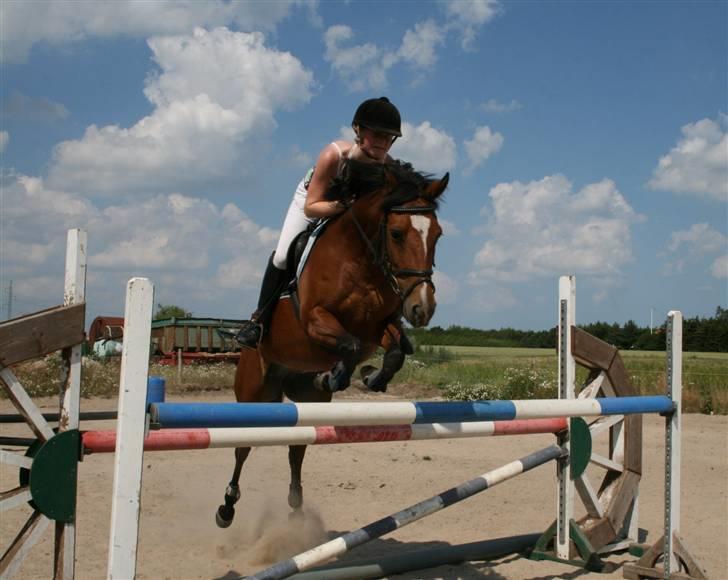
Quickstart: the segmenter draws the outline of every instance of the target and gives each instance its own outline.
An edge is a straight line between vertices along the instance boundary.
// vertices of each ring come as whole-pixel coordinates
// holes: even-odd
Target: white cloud
[[[326,50],[324,56],[325,60],[329,62],[334,70],[351,91],[361,91],[367,89],[381,89],[387,85],[386,77],[387,70],[394,64],[396,57],[371,43],[344,47],[354,36],[352,29],[345,25],[336,25],[328,28],[324,35]]]
[[[490,99],[479,106],[480,108],[486,112],[491,113],[503,113],[515,111],[523,108],[522,104],[513,98],[509,103],[503,103],[499,102],[495,99]]]
[[[461,234],[460,230],[459,230],[455,224],[447,220],[441,219],[443,218],[438,218],[438,221],[443,231],[443,235],[448,236],[457,236]]]
[[[705,256],[721,254],[714,259],[708,269],[715,278],[724,278],[728,259],[728,236],[714,229],[707,223],[692,224],[689,229],[676,231],[671,234],[667,247],[671,259],[664,264],[663,271],[665,275],[675,275],[683,273],[688,265]]]
[[[350,26],[339,24],[329,27],[324,34],[326,49],[324,59],[330,63],[333,70],[350,91],[379,90],[386,88],[388,72],[399,64],[405,64],[416,73],[413,82],[419,82],[425,72],[432,69],[437,62],[437,49],[446,43],[449,33],[458,37],[464,49],[471,49],[479,29],[499,11],[499,4],[494,0],[469,0],[465,2],[452,1],[444,4],[447,15],[445,23],[439,23],[432,19],[416,22],[413,28],[406,30],[398,48],[383,46],[372,43],[354,44],[354,32]]]
[[[152,279],[161,293],[183,296],[207,312],[214,312],[224,294],[232,304],[242,299],[241,291],[258,289],[265,264],[265,257],[274,247],[280,232],[257,224],[235,205],[229,204],[222,207],[202,198],[178,194],[160,195],[141,201],[130,199],[123,204],[100,208],[81,196],[50,189],[38,178],[18,175],[5,177],[3,185],[7,212],[4,218],[6,228],[1,256],[4,271],[26,287],[46,275],[50,269],[62,269],[66,230],[78,226],[89,232],[89,283],[93,285],[93,296],[98,300],[121,295],[125,280],[132,276],[146,276]],[[57,303],[62,291],[62,275],[59,289],[52,285],[24,294],[35,299],[45,298],[47,304]]]
[[[667,155],[661,157],[648,184],[652,189],[682,193],[704,195],[719,201],[728,201],[728,134],[725,129],[726,121],[723,117],[720,124],[710,119],[703,119],[695,123],[685,125],[681,129],[683,136]]]
[[[3,112],[9,116],[7,117],[25,120],[47,120],[51,121],[64,119],[69,116],[69,112],[65,106],[61,104],[44,97],[31,97],[15,90],[6,100]]]
[[[728,238],[716,230],[706,223],[693,224],[688,230],[680,230],[672,233],[668,245],[668,249],[672,252],[678,251],[682,247],[687,247],[690,254],[697,255],[702,255],[708,253],[712,253],[726,249],[726,244],[728,244]]]
[[[24,62],[31,48],[38,42],[60,45],[83,40],[90,37],[111,37],[121,35],[140,37],[163,35],[189,34],[196,26],[213,27],[234,24],[239,30],[271,30],[290,13],[292,5],[304,5],[309,12],[310,19],[315,25],[318,21],[317,10],[318,3],[295,0],[278,0],[274,2],[250,2],[246,0],[208,0],[204,2],[193,0],[177,0],[173,2],[140,2],[132,0],[109,0],[84,3],[82,10],[76,1],[58,0],[51,2],[1,2],[0,7],[0,19],[4,20],[3,31],[4,35],[2,59],[11,62]]]
[[[728,254],[720,256],[713,261],[711,268],[711,273],[715,278],[722,279],[728,279]]]
[[[9,133],[6,131],[0,131],[0,153],[4,152],[9,142]]]
[[[476,127],[473,138],[464,142],[465,149],[469,163],[465,170],[466,173],[470,173],[478,167],[492,155],[500,150],[503,144],[504,138],[499,132],[493,133],[487,125],[482,127]]]
[[[444,43],[444,32],[432,19],[427,21],[416,23],[414,30],[407,30],[403,38],[402,43],[397,53],[399,58],[417,67],[428,68],[434,65],[437,60],[437,56],[435,52],[436,47]]]
[[[458,282],[440,270],[436,270],[433,275],[433,280],[436,290],[436,299],[438,304],[455,304],[457,301],[459,290],[459,286]]]
[[[447,0],[445,6],[448,22],[448,27],[458,32],[462,48],[466,50],[471,50],[477,37],[479,29],[498,15],[501,11],[501,6],[497,0]]]
[[[606,179],[589,185],[574,193],[572,185],[564,176],[554,175],[529,183],[514,182],[497,184],[490,192],[492,211],[484,209],[483,214],[490,216],[484,230],[489,238],[475,256],[473,269],[468,276],[473,284],[523,281],[562,274],[566,272],[582,274],[605,280],[621,276],[623,266],[632,260],[630,224],[641,219],[625,200],[613,181]]]
[[[291,54],[267,48],[262,34],[233,32],[224,28],[207,31],[198,27],[191,36],[156,37],[147,41],[161,72],[148,77],[144,93],[156,109],[129,128],[116,126],[89,126],[80,140],[66,141],[56,145],[48,180],[54,187],[97,195],[125,194],[199,188],[216,180],[239,179],[255,162],[253,156],[261,140],[275,128],[275,112],[279,109],[289,110],[307,103],[311,99],[312,74]]]
[[[405,122],[402,126],[403,137],[397,140],[391,150],[391,156],[411,163],[417,170],[426,172],[439,173],[452,170],[455,166],[457,157],[455,141],[449,134],[433,127],[429,121],[425,121],[416,126]]]

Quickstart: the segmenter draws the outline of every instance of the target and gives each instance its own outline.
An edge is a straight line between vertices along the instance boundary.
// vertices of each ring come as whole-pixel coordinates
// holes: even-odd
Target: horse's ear
[[[449,180],[449,173],[447,173],[439,180],[433,180],[428,186],[425,192],[425,196],[429,199],[435,199],[439,197],[445,190],[448,184]]]

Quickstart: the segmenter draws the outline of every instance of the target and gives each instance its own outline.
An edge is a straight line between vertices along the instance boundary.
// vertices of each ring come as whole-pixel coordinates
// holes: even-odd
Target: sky
[[[275,2],[198,1],[1,1],[0,6],[0,158],[0,320],[62,303],[66,230],[79,227],[88,231],[87,322],[99,315],[123,315],[126,280],[139,275],[155,282],[155,303],[179,305],[197,317],[246,318],[254,308],[262,275],[296,185],[330,140],[350,137],[353,110],[363,99],[385,95],[402,111],[404,135],[390,153],[437,177],[450,172],[450,183],[438,215],[445,234],[438,244],[436,279],[438,307],[430,325],[493,328],[545,329],[555,326],[558,276],[576,274],[578,322],[661,323],[671,308],[688,316],[714,316],[717,306],[728,307],[728,2],[610,2],[451,0],[424,2],[279,0]]]

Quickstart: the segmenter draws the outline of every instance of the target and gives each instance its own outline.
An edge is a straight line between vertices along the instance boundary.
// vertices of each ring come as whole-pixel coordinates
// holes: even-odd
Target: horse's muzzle
[[[434,314],[436,306],[436,301],[434,295],[434,290],[430,284],[422,284],[406,298],[403,304],[403,313],[406,320],[414,327],[421,327],[427,325]]]

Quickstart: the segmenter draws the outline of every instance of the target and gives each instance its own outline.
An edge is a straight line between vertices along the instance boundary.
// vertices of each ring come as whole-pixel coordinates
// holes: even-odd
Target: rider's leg
[[[262,336],[263,329],[269,325],[271,316],[276,302],[287,281],[287,271],[278,269],[275,265],[272,255],[267,266],[261,287],[257,308],[251,317],[250,321],[241,328],[235,339],[242,345],[254,348]]]
[[[241,328],[236,338],[240,344],[254,349],[261,337],[264,329],[268,326],[278,297],[286,281],[286,259],[289,246],[295,237],[308,226],[311,220],[305,216],[303,210],[305,202],[305,195],[301,194],[301,184],[298,188],[289,207],[282,229],[277,247],[268,264],[262,285],[257,309],[253,314],[250,321]]]

